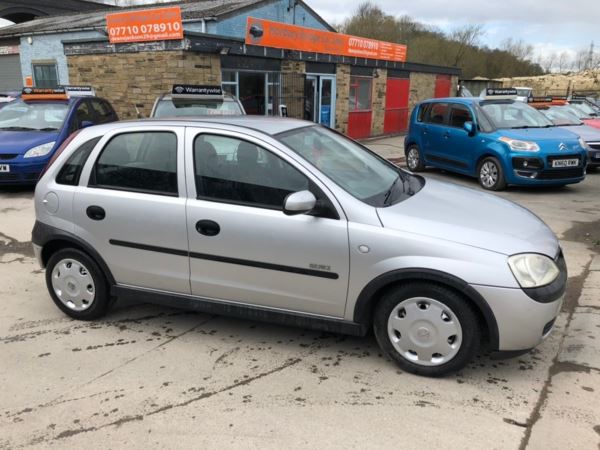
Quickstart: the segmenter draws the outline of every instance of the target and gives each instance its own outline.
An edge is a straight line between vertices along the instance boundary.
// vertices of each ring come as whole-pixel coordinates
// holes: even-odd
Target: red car
[[[573,115],[582,121],[587,125],[596,128],[600,129],[600,117],[595,117],[590,115],[582,109],[580,104],[566,104],[568,105],[556,106],[551,107],[554,108],[559,108],[566,111],[572,115]]]

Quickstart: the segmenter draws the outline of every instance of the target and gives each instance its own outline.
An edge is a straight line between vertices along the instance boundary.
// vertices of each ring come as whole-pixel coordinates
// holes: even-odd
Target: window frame
[[[87,188],[102,189],[152,195],[156,195],[179,198],[182,192],[180,180],[181,173],[180,160],[180,147],[182,138],[176,130],[163,128],[149,128],[147,129],[129,129],[125,131],[119,130],[107,137],[106,141],[100,140],[101,147],[97,155],[93,159],[87,178]],[[128,134],[138,134],[141,133],[169,133],[174,135],[176,139],[176,181],[177,193],[162,191],[112,186],[108,185],[98,184],[96,180],[96,176],[97,164],[106,149],[113,139]],[[83,174],[83,170],[80,176],[80,180]],[[88,161],[91,159],[88,156]]]
[[[197,137],[204,135],[211,135],[239,140],[247,142],[269,152],[291,166],[306,178],[309,183],[308,189],[317,197],[317,202],[321,204],[319,210],[307,215],[325,219],[342,220],[348,220],[335,196],[323,182],[311,172],[311,169],[305,166],[276,145],[272,144],[254,136],[244,134],[237,131],[218,128],[192,127],[186,127],[186,135],[185,139],[186,145],[186,169],[186,186],[189,200],[194,200],[226,205],[238,206],[283,213],[283,208],[260,206],[254,203],[200,196],[196,186],[196,180],[194,143]]]
[[[350,77],[349,86],[351,90],[354,86],[355,92],[355,99],[353,107],[351,107],[349,102],[349,113],[356,112],[369,112],[373,111],[373,77],[370,76],[352,75]],[[360,83],[353,84],[353,79],[358,79],[365,80],[369,81],[370,86],[369,91],[369,102],[368,100],[369,107],[365,109],[358,108],[359,103],[358,98],[358,94],[360,90]],[[350,93],[349,98],[350,100]]]

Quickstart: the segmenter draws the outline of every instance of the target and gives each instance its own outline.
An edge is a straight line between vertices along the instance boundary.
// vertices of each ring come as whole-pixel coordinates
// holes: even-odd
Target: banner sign
[[[132,11],[117,13],[106,14],[107,29],[110,43],[120,43],[139,42],[183,39],[183,30],[180,7],[171,7]]]
[[[486,96],[517,96],[517,90],[514,88],[487,88],[486,91]]]
[[[248,17],[245,40],[245,44],[285,49],[322,53],[327,54],[402,62],[406,61],[407,46],[403,45],[331,32],[266,20]]]
[[[19,54],[20,50],[18,45],[13,45],[15,46],[0,46],[0,55],[8,55]]]
[[[193,85],[179,84],[172,86],[172,95],[199,95],[204,96],[208,95],[217,96],[223,96],[223,91],[221,86],[194,85]]]

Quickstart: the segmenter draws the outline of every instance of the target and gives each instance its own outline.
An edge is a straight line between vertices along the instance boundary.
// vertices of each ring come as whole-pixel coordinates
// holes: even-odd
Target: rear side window
[[[450,126],[460,128],[462,128],[465,122],[469,121],[473,121],[471,114],[469,110],[466,106],[462,105],[453,105],[451,110],[450,117]]]
[[[95,165],[90,185],[105,188],[173,196],[178,195],[177,180],[177,136],[170,132],[132,132],[115,136],[106,144]]]
[[[445,103],[434,103],[429,109],[428,113],[426,116],[426,122],[434,124],[445,124],[448,113],[449,104]]]
[[[90,154],[102,136],[99,136],[84,143],[78,148],[73,153],[66,162],[57,175],[56,180],[57,184],[70,185],[74,186],[78,184],[82,170]]]

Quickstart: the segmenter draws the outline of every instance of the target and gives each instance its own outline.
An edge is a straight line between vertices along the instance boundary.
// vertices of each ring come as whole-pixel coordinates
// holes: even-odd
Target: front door
[[[455,170],[467,173],[471,173],[476,169],[473,166],[478,159],[475,154],[475,137],[470,135],[464,128],[464,123],[468,121],[473,122],[473,116],[470,109],[466,105],[458,104],[451,104],[448,123],[448,136],[446,139],[447,144],[442,149],[448,159],[454,167]]]
[[[240,133],[187,128],[186,135],[187,186],[190,197],[187,207],[187,220],[190,255],[191,291],[198,296],[290,311],[313,313],[326,316],[343,317],[348,285],[349,259],[347,223],[339,207],[331,203],[334,214],[327,217],[308,215],[286,216],[282,210],[284,199],[289,193],[309,189],[324,202],[330,202],[320,181],[305,175],[296,163],[267,144]]]
[[[318,123],[330,128],[334,126],[335,114],[335,95],[336,91],[335,86],[335,76],[319,76],[319,108]]]
[[[118,284],[189,294],[189,264],[185,210],[186,196],[185,186],[183,173],[183,127],[132,127],[126,132],[119,132],[105,136],[91,155],[84,171],[80,185],[73,197],[74,233],[86,241],[102,256]]]

